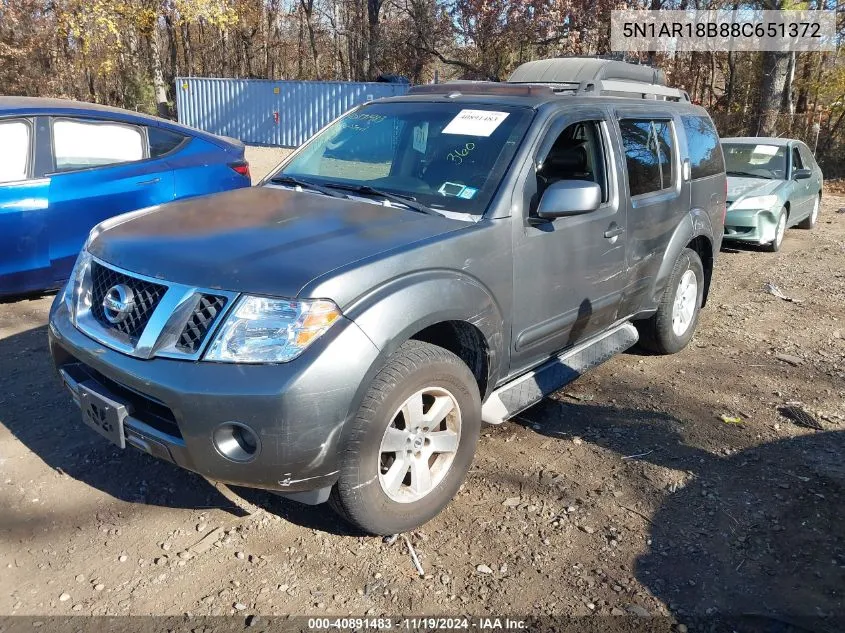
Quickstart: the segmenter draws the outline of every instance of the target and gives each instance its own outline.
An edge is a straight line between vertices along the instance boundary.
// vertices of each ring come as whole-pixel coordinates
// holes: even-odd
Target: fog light
[[[260,440],[254,431],[245,425],[237,422],[228,422],[217,427],[213,433],[213,443],[220,454],[233,461],[246,462],[254,458],[260,450]]]

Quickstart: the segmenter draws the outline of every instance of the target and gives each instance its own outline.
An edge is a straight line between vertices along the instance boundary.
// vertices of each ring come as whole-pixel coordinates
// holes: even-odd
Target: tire
[[[783,207],[778,217],[776,228],[775,238],[770,242],[764,246],[764,249],[769,252],[775,252],[779,251],[782,245],[785,234],[788,215],[787,208]]]
[[[418,527],[437,515],[452,499],[464,481],[474,455],[481,427],[481,401],[475,377],[461,359],[447,350],[427,343],[411,340],[403,344],[391,357],[374,379],[353,422],[341,458],[338,481],[332,491],[331,506],[349,522],[365,532],[380,535],[401,533]],[[442,443],[455,449],[438,453],[431,445]],[[438,412],[448,411],[436,427],[425,426],[438,419]],[[410,414],[408,408],[421,401],[417,415]],[[388,451],[394,446],[404,446],[406,450]],[[426,482],[423,469],[428,470],[430,479]],[[418,433],[410,432],[412,428],[421,429]]]
[[[668,279],[666,288],[658,306],[657,312],[648,319],[636,323],[640,336],[640,345],[648,350],[661,354],[673,354],[679,352],[689,343],[696,329],[703,300],[704,280],[704,271],[700,257],[694,250],[686,248],[681,254],[676,262]],[[685,304],[684,319],[680,313],[675,314],[675,307],[679,292],[683,290],[685,299],[681,299],[681,304]],[[696,287],[689,287],[694,278]],[[674,316],[680,317],[675,324]]]
[[[809,216],[803,220],[797,225],[799,228],[808,230],[814,228],[817,221],[820,210],[820,202],[821,196],[820,194],[815,197],[814,206]]]

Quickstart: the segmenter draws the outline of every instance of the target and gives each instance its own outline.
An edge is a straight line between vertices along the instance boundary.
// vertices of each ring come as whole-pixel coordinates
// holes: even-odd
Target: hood
[[[786,181],[747,177],[727,176],[727,183],[728,187],[727,198],[729,204],[735,202],[740,198],[754,196],[760,196],[774,193]]]
[[[417,213],[403,208],[270,187],[252,187],[168,204],[114,218],[103,223],[87,248],[94,256],[126,270],[169,281],[208,288],[294,298],[308,282],[333,270],[465,227],[465,222]]]

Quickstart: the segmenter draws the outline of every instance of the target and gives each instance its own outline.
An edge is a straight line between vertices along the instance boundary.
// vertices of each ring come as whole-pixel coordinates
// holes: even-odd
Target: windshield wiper
[[[331,197],[340,198],[349,198],[346,195],[320,185],[299,179],[291,176],[283,175],[278,175],[271,178],[269,182],[274,183],[290,185],[314,191]]]
[[[772,177],[749,172],[728,170],[726,173],[728,175],[759,178],[768,179],[772,179]]]
[[[375,196],[379,196],[389,201],[405,206],[410,209],[420,213],[442,217],[442,215],[434,210],[416,201],[413,196],[393,193],[389,192],[366,185],[357,185],[338,183],[332,183],[326,186],[364,195]]]

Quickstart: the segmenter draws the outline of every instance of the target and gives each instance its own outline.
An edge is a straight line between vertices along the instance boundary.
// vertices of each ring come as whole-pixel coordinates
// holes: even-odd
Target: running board
[[[587,371],[599,365],[634,345],[639,340],[637,330],[630,322],[626,322],[595,338],[578,345],[529,372],[498,388],[489,397],[482,406],[482,421],[491,424],[500,424],[577,378]]]

